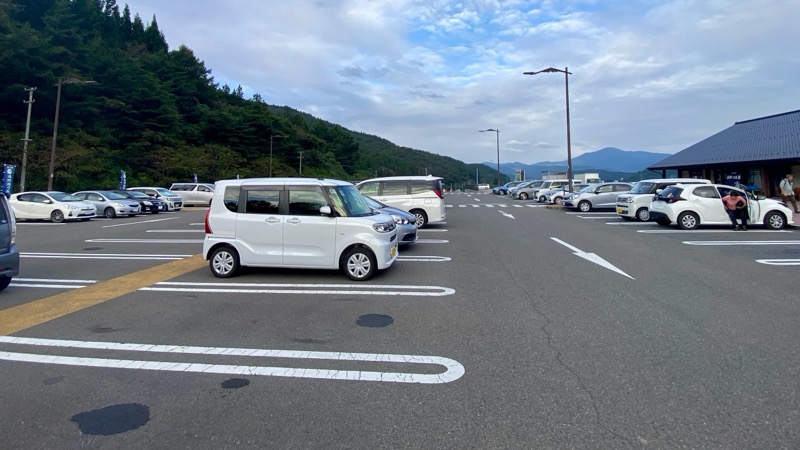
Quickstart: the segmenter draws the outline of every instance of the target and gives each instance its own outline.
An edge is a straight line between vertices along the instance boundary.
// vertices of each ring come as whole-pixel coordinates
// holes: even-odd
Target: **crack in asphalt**
[[[548,315],[539,309],[534,298],[528,290],[518,282],[517,278],[508,270],[507,266],[503,265],[506,271],[516,286],[521,289],[529,300],[533,310],[544,319],[545,323],[540,329],[546,336],[547,347],[555,354],[555,358],[559,365],[574,377],[591,401],[592,408],[595,414],[595,423],[598,427],[631,446],[635,445],[630,439],[614,430],[602,423],[601,419],[602,415],[599,408],[597,400],[591,390],[580,375],[572,368],[564,362],[562,352],[553,344],[552,337],[546,326],[553,324],[553,322]],[[499,257],[498,261],[503,261]]]

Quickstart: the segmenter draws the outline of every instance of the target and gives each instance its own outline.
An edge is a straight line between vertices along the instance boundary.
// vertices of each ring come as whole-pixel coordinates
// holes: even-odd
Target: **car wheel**
[[[527,193],[523,192],[521,194],[520,192],[518,196],[520,200],[527,200],[529,197]]]
[[[364,281],[373,276],[377,269],[376,260],[372,252],[367,249],[359,247],[355,247],[349,251],[344,259],[343,268],[348,277],[355,281]]]
[[[418,210],[414,210],[410,212],[415,216],[417,228],[420,229],[426,226],[428,221],[427,215],[426,215],[424,211]]]
[[[636,213],[636,218],[640,221],[645,222],[649,221],[650,217],[649,210],[648,208],[640,208]]]
[[[50,218],[51,222],[56,223],[60,223],[64,222],[65,218],[65,217],[62,211],[58,210],[55,210],[51,213]]]
[[[12,277],[6,276],[0,276],[0,291],[1,291],[8,287],[12,280]]]
[[[677,221],[679,227],[684,230],[693,230],[697,228],[699,224],[699,218],[696,213],[690,212],[684,212],[679,215]]]
[[[111,219],[116,217],[116,213],[114,209],[110,207],[107,207],[104,211],[104,216],[107,218]]]
[[[554,203],[558,205],[563,205],[563,198],[561,197],[557,197],[554,199]]]
[[[234,248],[226,246],[222,246],[213,251],[209,261],[209,266],[212,273],[219,278],[228,278],[234,276],[240,267],[239,260],[239,255]]]
[[[786,224],[786,219],[782,213],[775,211],[771,211],[765,216],[764,223],[769,229],[778,230],[782,229]]]
[[[538,198],[538,202],[543,203],[546,201],[546,197],[545,196],[541,196]]]
[[[657,219],[656,222],[658,225],[663,226],[669,226],[671,222],[670,221],[669,219]]]
[[[581,201],[578,205],[578,209],[582,212],[588,212],[590,211],[592,207],[590,202],[583,200],[585,201]]]

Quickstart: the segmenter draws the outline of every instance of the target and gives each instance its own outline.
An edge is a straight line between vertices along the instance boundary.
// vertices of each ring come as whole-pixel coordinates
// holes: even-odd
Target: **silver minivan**
[[[392,217],[372,210],[353,184],[336,180],[301,178],[261,178],[217,181],[213,200],[206,215],[203,253],[213,275],[221,278],[232,277],[242,266],[320,269],[342,269],[351,280],[359,281],[367,280],[379,270],[389,268],[396,261],[398,248],[396,223]]]
[[[173,183],[169,189],[169,190],[178,194],[182,197],[185,206],[207,206],[211,204],[214,192],[214,185],[207,183]]]
[[[583,189],[576,195],[569,197],[565,197],[563,202],[564,206],[575,208],[582,212],[588,212],[594,209],[602,209],[615,208],[617,196],[621,194],[628,193],[632,187],[632,183],[610,182],[608,183],[598,183],[590,185]]]

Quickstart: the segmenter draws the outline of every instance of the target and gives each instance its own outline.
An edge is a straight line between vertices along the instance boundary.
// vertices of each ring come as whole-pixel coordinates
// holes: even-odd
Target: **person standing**
[[[739,230],[746,231],[747,229],[747,202],[746,198],[741,197],[736,190],[731,190],[730,193],[722,198],[726,211],[734,227],[734,232]],[[742,223],[741,228],[737,222],[737,218],[741,220]]]
[[[793,180],[793,174],[787,174],[780,184],[780,192],[782,200],[786,203],[791,203],[793,207],[794,213],[800,213],[798,209],[794,193]]]

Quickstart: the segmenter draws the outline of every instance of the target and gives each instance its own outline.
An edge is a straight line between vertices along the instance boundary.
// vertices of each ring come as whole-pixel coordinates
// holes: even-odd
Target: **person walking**
[[[741,197],[736,190],[731,190],[730,193],[722,198],[726,211],[729,216],[734,228],[734,232],[739,230],[746,231],[747,229],[747,202],[746,198]],[[742,223],[741,228],[737,222],[737,218],[741,220]]]
[[[793,174],[787,174],[780,184],[779,188],[782,200],[786,203],[791,203],[793,207],[795,213],[800,213],[798,209],[795,197],[793,183]]]

